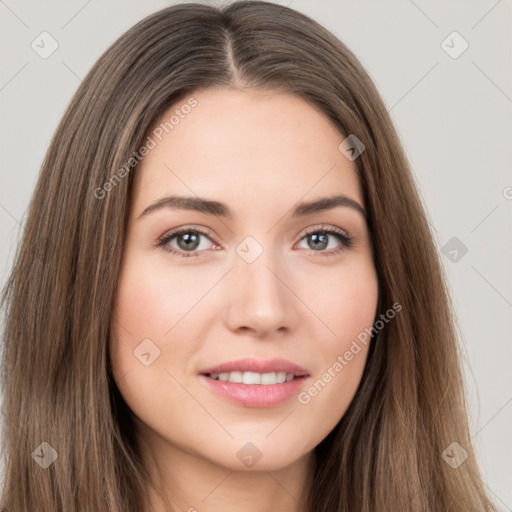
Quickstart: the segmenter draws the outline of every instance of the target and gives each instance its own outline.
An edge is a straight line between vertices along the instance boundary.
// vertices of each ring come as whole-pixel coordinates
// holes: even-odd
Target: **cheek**
[[[138,378],[144,379],[150,372],[139,372],[144,368],[152,370],[161,363],[163,353],[161,343],[162,337],[173,325],[173,318],[168,314],[178,305],[173,303],[178,301],[172,299],[177,295],[173,290],[166,294],[163,290],[169,287],[161,273],[157,272],[151,265],[144,265],[135,258],[125,260],[119,275],[111,325],[110,352],[112,367],[115,377],[120,380],[130,371],[131,377],[136,373]],[[150,367],[146,368],[142,362],[144,358],[152,361]],[[142,357],[146,352],[151,355]]]
[[[339,333],[333,340],[326,340],[322,345],[322,363],[321,368],[303,391],[297,396],[299,406],[302,410],[302,416],[306,419],[303,423],[305,429],[304,436],[308,438],[314,438],[319,442],[332,430],[341,419],[351,403],[360,384],[368,353],[371,339],[369,333],[372,325],[374,308],[369,313],[353,320],[347,317],[347,323],[338,323]],[[368,323],[361,321],[370,319]]]
[[[360,383],[369,347],[361,346],[353,351],[350,361],[346,358],[345,353],[340,351],[333,354],[323,372],[316,376],[304,390],[300,392],[297,398],[299,411],[296,418],[304,418],[301,422],[301,435],[302,439],[314,440],[313,444],[317,445],[332,431],[342,418],[350,405],[352,401]]]
[[[336,273],[329,280],[328,293],[320,294],[316,291],[318,311],[322,312],[321,318],[329,328],[328,335],[321,337],[321,363],[320,368],[313,381],[298,397],[298,401],[307,412],[309,417],[323,418],[315,424],[322,430],[322,435],[326,435],[339,421],[350,404],[359,386],[367,358],[371,336],[370,335],[375,318],[378,299],[378,280],[373,264],[368,263],[352,266],[345,272]]]
[[[183,362],[187,361],[194,348],[194,343],[180,343],[180,320],[186,315],[194,301],[193,292],[189,291],[184,280],[175,272],[172,277],[160,267],[133,258],[126,260],[120,272],[111,325],[111,333],[109,347],[111,364],[114,378],[121,394],[129,407],[140,419],[161,421],[178,429],[180,424],[172,419],[172,411],[180,410],[184,415],[195,413],[194,403],[186,392],[173,377],[177,366],[181,368]],[[165,410],[161,407],[165,403]],[[157,418],[154,411],[158,411]]]
[[[351,341],[373,325],[377,311],[378,294],[379,290],[377,274],[370,258],[359,261],[329,275],[322,289],[318,281],[316,289],[309,287],[308,297],[316,297],[316,310],[320,318],[328,328],[327,332],[331,336],[325,336],[324,352],[332,357],[333,353],[348,350]]]
[[[134,343],[143,339],[148,338],[161,340],[169,338],[169,331],[188,315],[193,307],[201,298],[211,285],[203,280],[197,271],[193,275],[188,272],[172,271],[164,265],[152,262],[147,256],[139,258],[135,255],[125,263],[119,275],[118,288],[114,310],[114,318],[121,336],[125,338],[128,332]]]

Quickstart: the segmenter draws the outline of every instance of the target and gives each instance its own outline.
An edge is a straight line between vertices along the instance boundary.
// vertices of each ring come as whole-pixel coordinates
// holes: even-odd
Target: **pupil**
[[[317,246],[316,248],[323,249],[328,245],[327,236],[324,232],[320,234],[314,234],[310,235],[310,241],[312,241],[314,245],[315,244],[319,243],[321,247]],[[324,239],[320,242],[319,239]]]
[[[186,233],[187,234],[183,234],[178,237],[178,244],[181,248],[185,250],[189,249],[193,249],[197,248],[199,241],[199,237],[197,233],[192,234]],[[185,243],[181,244],[181,240],[185,240]]]

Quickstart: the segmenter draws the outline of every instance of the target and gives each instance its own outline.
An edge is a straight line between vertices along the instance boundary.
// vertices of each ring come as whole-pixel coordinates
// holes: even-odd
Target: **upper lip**
[[[200,374],[227,373],[236,371],[247,372],[267,373],[276,372],[284,372],[288,374],[292,374],[297,377],[308,376],[309,374],[305,369],[296,364],[284,359],[257,360],[257,359],[246,358],[220,364],[200,371]]]

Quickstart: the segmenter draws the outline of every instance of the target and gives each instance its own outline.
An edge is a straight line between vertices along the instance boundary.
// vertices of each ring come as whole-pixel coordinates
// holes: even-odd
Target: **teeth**
[[[210,378],[226,382],[236,383],[269,385],[274,384],[279,384],[290,381],[294,379],[294,374],[288,374],[285,372],[271,372],[267,373],[247,372],[233,371],[235,372],[219,373],[214,373],[210,374]]]
[[[258,373],[254,372],[244,372],[242,378],[243,383],[246,384],[260,384],[262,375]]]

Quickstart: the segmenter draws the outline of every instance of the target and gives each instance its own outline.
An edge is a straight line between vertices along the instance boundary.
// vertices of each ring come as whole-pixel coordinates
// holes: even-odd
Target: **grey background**
[[[464,341],[464,362],[473,440],[490,495],[504,511],[512,511],[512,387],[511,383],[512,281],[511,261],[512,159],[512,0],[450,1],[403,0],[385,1],[285,0],[280,2],[311,16],[337,35],[359,58],[380,90],[397,128],[413,168],[445,266]],[[117,0],[108,2],[99,0],[37,1],[0,0],[0,47],[2,51],[0,82],[1,125],[0,254],[1,285],[5,282],[41,161],[55,129],[76,87],[102,52],[122,33],[146,15],[173,3],[168,1]],[[30,46],[43,30],[49,32],[60,46],[51,56],[43,60]],[[452,31],[458,31],[470,46],[457,58],[450,57],[440,44]],[[448,40],[448,44],[460,49],[459,43]],[[461,243],[468,249],[462,256]]]

